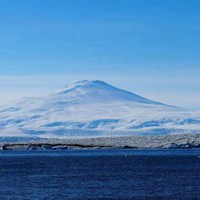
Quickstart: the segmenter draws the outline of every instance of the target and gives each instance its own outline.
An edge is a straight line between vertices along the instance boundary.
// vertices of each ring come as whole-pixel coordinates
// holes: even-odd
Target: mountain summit
[[[26,98],[13,105],[1,108],[0,113],[0,120],[1,134],[10,132],[12,129],[12,133],[30,135],[45,136],[50,135],[54,137],[61,136],[80,136],[118,134],[159,134],[183,132],[194,132],[200,129],[200,120],[198,114],[184,111],[175,107],[167,105],[144,98],[136,94],[117,88],[102,81],[97,80],[91,81],[84,80],[66,87],[42,98]]]
[[[115,87],[103,81],[97,80],[90,81],[86,80],[82,81],[80,81],[63,89],[56,92],[55,94],[58,95],[67,95],[79,98],[79,100],[83,98],[86,98],[87,100],[100,101],[129,101],[147,104],[161,105],[166,106],[168,106],[161,103],[150,100],[135,94]]]

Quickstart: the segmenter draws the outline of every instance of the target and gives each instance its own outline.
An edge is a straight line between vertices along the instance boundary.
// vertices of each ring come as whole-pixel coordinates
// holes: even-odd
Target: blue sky
[[[0,104],[13,100],[22,96],[37,96],[45,94],[71,83],[84,79],[101,79],[122,88],[135,92],[148,98],[187,108],[200,109],[200,13],[200,0],[55,0],[0,0],[0,85],[1,95]]]

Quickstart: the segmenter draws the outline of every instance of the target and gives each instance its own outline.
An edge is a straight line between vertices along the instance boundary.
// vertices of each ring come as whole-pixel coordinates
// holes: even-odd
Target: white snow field
[[[24,98],[8,106],[4,106],[0,108],[0,137],[9,136],[19,136],[56,137],[63,138],[72,136],[77,137],[115,136],[132,135],[161,134],[194,133],[200,133],[200,112],[192,112],[176,107],[167,105],[147,99],[127,91],[119,89],[102,81],[89,81],[85,80],[76,83],[53,93],[45,97],[37,98]]]

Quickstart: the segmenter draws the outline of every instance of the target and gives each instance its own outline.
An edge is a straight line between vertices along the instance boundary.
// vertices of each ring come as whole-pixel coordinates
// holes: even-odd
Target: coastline
[[[185,149],[200,148],[200,133],[198,134],[185,134],[163,135],[159,135],[137,136],[130,136],[108,137],[82,138],[55,139],[48,139],[44,138],[32,139],[25,141],[20,141],[20,138],[16,141],[6,142],[0,142],[0,149],[3,150],[57,150],[76,149],[80,149],[113,148],[117,148],[150,149]]]

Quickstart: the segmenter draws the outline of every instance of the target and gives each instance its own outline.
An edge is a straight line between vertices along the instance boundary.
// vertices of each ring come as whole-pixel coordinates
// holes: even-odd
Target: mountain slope
[[[11,132],[17,135],[22,134],[29,134],[49,136],[73,135],[77,136],[117,134],[159,134],[183,132],[195,132],[200,130],[200,122],[199,113],[195,113],[187,112],[176,107],[167,105],[147,99],[133,93],[119,89],[104,82],[96,80],[97,81],[81,81],[62,89],[42,98],[25,98],[11,106],[4,107],[0,109],[0,120],[1,134],[5,135]]]

